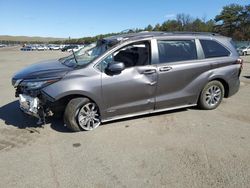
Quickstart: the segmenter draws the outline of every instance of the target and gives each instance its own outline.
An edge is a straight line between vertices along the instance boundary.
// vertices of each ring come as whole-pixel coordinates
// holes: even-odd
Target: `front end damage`
[[[27,95],[21,94],[19,94],[19,97],[20,109],[26,113],[30,115],[32,115],[36,117],[39,117],[38,114],[40,108],[39,105],[40,107],[40,102],[39,98],[36,97],[34,98]]]
[[[74,70],[74,67],[67,66],[63,64],[60,60],[49,60],[49,61],[37,63],[31,65],[25,68],[14,74],[11,81],[13,86],[16,90],[15,96],[19,98],[20,106],[22,111],[39,119],[38,124],[45,124],[45,118],[49,116],[53,115],[54,110],[51,110],[55,103],[54,99],[47,94],[48,93],[43,92],[43,89],[50,85],[51,85],[62,79],[68,72]]]
[[[52,104],[52,100],[44,93],[40,90],[42,89],[32,90],[30,90],[26,88],[21,86],[17,86],[16,89],[16,95],[14,96],[19,97],[19,99],[20,109],[25,113],[34,117],[38,118],[38,120],[37,124],[45,124],[45,118],[49,116],[52,116],[53,114],[50,108]]]

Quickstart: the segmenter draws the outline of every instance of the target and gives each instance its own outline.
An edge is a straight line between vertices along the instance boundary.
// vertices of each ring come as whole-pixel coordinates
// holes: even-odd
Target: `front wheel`
[[[99,110],[96,104],[88,99],[84,98],[80,97],[82,98],[75,98],[70,101],[67,106],[65,110],[64,117],[64,121],[67,127],[73,131],[77,132],[83,130],[87,131],[92,130],[96,128],[101,124]]]
[[[201,109],[210,110],[217,108],[220,104],[224,96],[224,87],[221,82],[215,80],[208,83],[203,89],[200,95],[199,101],[198,104]]]

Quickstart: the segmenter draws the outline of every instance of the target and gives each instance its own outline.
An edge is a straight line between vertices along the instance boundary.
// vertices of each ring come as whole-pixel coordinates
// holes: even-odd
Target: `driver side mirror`
[[[123,62],[113,62],[109,64],[108,63],[107,69],[106,67],[105,71],[108,75],[112,75],[119,74],[125,69],[125,66]]]

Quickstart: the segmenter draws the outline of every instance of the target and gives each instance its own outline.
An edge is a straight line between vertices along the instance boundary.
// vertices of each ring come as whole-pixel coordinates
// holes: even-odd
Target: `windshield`
[[[71,67],[83,66],[88,64],[96,58],[103,54],[106,50],[107,52],[108,47],[105,43],[97,42],[96,42],[88,45],[75,52],[73,52],[70,56],[59,59],[59,61],[63,63],[65,65]]]

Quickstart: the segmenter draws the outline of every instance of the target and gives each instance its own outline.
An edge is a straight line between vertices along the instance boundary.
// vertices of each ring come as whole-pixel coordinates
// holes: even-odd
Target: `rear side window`
[[[159,57],[160,64],[161,63],[165,63],[181,61],[192,60],[197,59],[197,52],[196,47],[195,40],[160,40],[162,41],[158,41]]]
[[[200,40],[204,53],[205,57],[206,58],[221,57],[225,57],[230,55],[230,52],[223,46],[217,42],[212,40]]]

